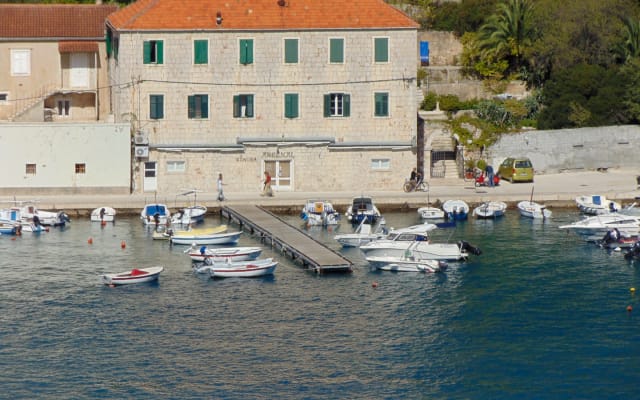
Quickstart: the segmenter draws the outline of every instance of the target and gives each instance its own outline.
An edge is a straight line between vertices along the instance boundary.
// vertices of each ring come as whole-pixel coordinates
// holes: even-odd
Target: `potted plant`
[[[467,179],[473,179],[474,177],[474,169],[476,165],[476,164],[475,160],[471,159],[469,159],[465,161],[465,171],[464,171],[466,180]]]

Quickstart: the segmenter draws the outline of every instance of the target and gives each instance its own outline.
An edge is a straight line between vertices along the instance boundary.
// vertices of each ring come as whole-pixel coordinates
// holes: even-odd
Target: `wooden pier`
[[[284,221],[276,215],[258,206],[252,205],[237,205],[233,206],[224,206],[220,211],[222,216],[238,223],[240,228],[260,237],[262,242],[270,244],[275,249],[279,250],[294,261],[299,262],[305,267],[313,270],[318,273],[331,272],[348,272],[352,271],[353,264],[348,260],[300,230]]]

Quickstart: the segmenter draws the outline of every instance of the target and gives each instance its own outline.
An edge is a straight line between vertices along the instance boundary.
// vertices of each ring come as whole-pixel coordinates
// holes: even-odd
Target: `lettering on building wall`
[[[237,157],[236,160],[236,162],[253,162],[257,161],[257,158],[255,157]]]
[[[292,152],[263,152],[262,154],[263,158],[268,159],[293,159],[294,157],[294,153]]]

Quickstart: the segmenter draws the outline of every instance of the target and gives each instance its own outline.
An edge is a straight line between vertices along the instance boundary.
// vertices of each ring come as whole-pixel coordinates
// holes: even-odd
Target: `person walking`
[[[223,192],[223,177],[222,173],[219,173],[217,181],[218,199],[218,201],[224,201],[225,199]]]
[[[273,194],[271,186],[271,177],[268,171],[264,172],[265,177],[262,196],[269,196],[269,197],[273,196]]]

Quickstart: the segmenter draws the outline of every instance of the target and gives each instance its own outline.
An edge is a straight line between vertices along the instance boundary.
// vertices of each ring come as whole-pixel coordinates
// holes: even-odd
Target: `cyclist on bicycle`
[[[422,182],[422,173],[418,172],[416,167],[415,166],[412,170],[410,177],[411,189],[411,191],[414,191]]]

